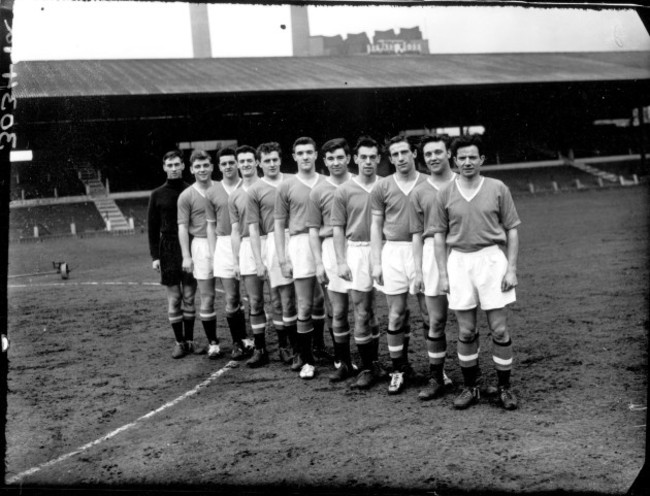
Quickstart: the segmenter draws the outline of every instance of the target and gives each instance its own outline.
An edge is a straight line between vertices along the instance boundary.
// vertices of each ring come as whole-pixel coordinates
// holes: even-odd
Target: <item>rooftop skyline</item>
[[[401,7],[373,5],[369,6],[308,6],[310,35],[334,36],[365,32],[371,39],[375,31],[405,28],[420,27],[432,53],[548,52],[585,51],[650,50],[650,38],[635,10],[583,10],[572,8],[541,9],[537,8],[462,6],[452,7],[426,6]],[[188,3],[76,1],[17,0],[14,9],[13,61],[34,60],[152,58],[188,58],[193,56]],[[213,57],[292,56],[290,8],[286,5],[249,5],[209,4],[208,9]]]

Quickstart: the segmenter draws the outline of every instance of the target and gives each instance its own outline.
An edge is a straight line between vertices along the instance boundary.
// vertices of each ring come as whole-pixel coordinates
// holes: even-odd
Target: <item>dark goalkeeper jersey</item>
[[[161,236],[178,236],[177,211],[177,200],[180,193],[190,185],[186,183],[181,179],[168,180],[161,186],[153,191],[150,197],[148,209],[148,233],[150,253],[153,260],[160,260],[160,240]]]

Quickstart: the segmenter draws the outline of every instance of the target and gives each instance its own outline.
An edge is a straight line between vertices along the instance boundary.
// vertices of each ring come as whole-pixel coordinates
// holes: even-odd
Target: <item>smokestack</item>
[[[290,6],[291,12],[292,35],[293,49],[293,56],[308,56],[309,54],[310,33],[307,6],[292,5]]]
[[[190,13],[193,50],[193,58],[212,58],[208,10],[208,4],[199,4],[189,3]]]

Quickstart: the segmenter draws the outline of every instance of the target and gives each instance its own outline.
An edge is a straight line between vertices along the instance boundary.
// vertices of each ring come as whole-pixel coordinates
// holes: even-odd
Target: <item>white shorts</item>
[[[415,281],[415,267],[413,255],[412,242],[408,241],[386,241],[382,250],[382,269],[384,286],[382,291],[387,295],[396,295],[409,292],[415,295],[414,279]]]
[[[226,236],[217,236],[214,257],[214,261],[213,265],[215,277],[232,279],[235,278],[234,267],[234,256],[233,256],[231,239],[230,234]]]
[[[347,293],[350,288],[350,282],[346,281],[338,276],[338,266],[334,246],[333,237],[329,237],[322,240],[322,258],[324,267],[329,281],[326,289],[340,293]]]
[[[288,247],[288,257],[291,263],[293,270],[293,275],[294,279],[306,278],[314,276],[316,275],[315,263],[309,242],[309,234],[305,233],[296,235],[290,237]]]
[[[250,237],[241,238],[239,257],[239,263],[240,273],[242,276],[249,275],[257,275],[257,269],[251,243]],[[264,260],[264,253],[266,238],[265,236],[261,237],[262,260]]]
[[[439,290],[439,272],[435,258],[434,249],[434,237],[427,237],[424,241],[422,260],[423,264],[422,269],[423,273],[424,291],[425,296],[435,296],[446,295]]]
[[[294,283],[292,278],[285,278],[282,274],[277,256],[275,244],[274,234],[273,232],[268,235],[269,236],[265,244],[262,240],[262,247],[263,259],[267,269],[270,286],[273,288]],[[288,253],[289,235],[287,230],[285,230],[285,253]]]
[[[507,269],[507,260],[505,255],[496,244],[471,253],[460,252],[452,249],[448,259],[448,274],[450,287],[449,300],[449,308],[453,310],[470,310],[480,305],[483,310],[489,310],[502,308],[516,300],[514,288],[504,293],[501,289],[501,283]]]
[[[213,278],[212,263],[212,258],[210,252],[207,238],[193,237],[191,244],[191,254],[194,267],[193,274],[196,280],[208,280]]]
[[[368,292],[372,290],[373,286],[373,282],[371,274],[371,250],[369,242],[358,242],[348,241],[346,254],[347,262],[352,275],[352,281],[350,284],[350,289],[362,292]]]

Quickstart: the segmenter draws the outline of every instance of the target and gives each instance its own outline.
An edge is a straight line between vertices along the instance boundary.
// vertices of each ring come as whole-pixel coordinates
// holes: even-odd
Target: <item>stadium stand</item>
[[[10,187],[11,195],[11,200],[45,198],[80,195],[85,194],[84,186],[78,178],[76,171],[70,168],[49,167],[45,164],[34,162],[26,164],[12,164],[11,183]],[[54,190],[56,187],[56,196]]]
[[[648,176],[649,174],[648,166],[643,167],[639,159],[635,159],[616,161],[604,161],[589,159],[587,158],[582,160],[587,164],[591,165],[603,171],[612,173],[616,175],[622,175],[626,177],[629,177],[635,174],[639,177]]]
[[[39,228],[39,236],[53,236],[70,234],[71,230],[70,226],[71,222],[75,223],[77,233],[100,231],[105,229],[105,224],[95,206],[92,202],[17,208],[10,210],[10,240],[16,240],[22,238],[33,238],[35,225]]]
[[[148,197],[144,198],[137,198],[116,200],[116,203],[126,218],[132,217],[134,220],[134,227],[136,231],[146,230],[147,224]]]
[[[543,167],[531,169],[513,170],[490,170],[490,166],[484,166],[481,170],[481,174],[501,180],[510,188],[513,193],[518,192],[529,192],[529,184],[533,184],[536,191],[553,191],[552,181],[556,181],[559,189],[576,189],[575,182],[577,178],[584,186],[597,186],[597,178],[572,166]]]

